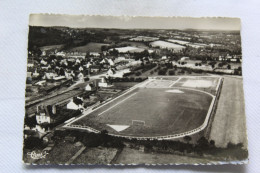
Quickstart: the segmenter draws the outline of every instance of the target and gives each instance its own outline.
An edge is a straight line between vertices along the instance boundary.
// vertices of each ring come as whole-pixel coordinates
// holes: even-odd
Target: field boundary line
[[[108,104],[112,102],[117,99],[118,99],[127,94],[135,89],[139,87],[139,86],[151,81],[152,80],[147,79],[140,83],[135,85],[132,87],[128,89],[122,94],[101,105],[101,106],[96,109],[92,110],[94,109],[90,108],[91,109],[90,111],[86,113],[86,112],[84,113],[83,111],[83,115],[82,115],[74,120],[64,125],[63,127],[66,127],[78,120],[81,119],[86,116],[95,111]]]
[[[108,133],[108,135],[114,136],[117,137],[123,137],[128,139],[147,140],[147,139],[154,140],[158,140],[173,139],[182,138],[188,135],[192,135],[197,133],[203,130],[207,127],[211,116],[213,112],[213,109],[217,103],[216,100],[217,97],[210,93],[200,90],[188,88],[174,87],[172,88],[175,88],[187,90],[191,90],[207,94],[211,96],[212,98],[207,114],[203,123],[203,124],[196,128],[195,129],[180,133],[171,135],[159,136],[142,137],[134,136],[130,136],[120,135]],[[88,126],[76,125],[68,125],[68,128],[80,129],[85,130],[91,131],[96,133],[100,133],[100,131],[92,128]],[[222,79],[221,77],[218,84],[218,85],[221,83]],[[219,90],[217,90],[217,95],[219,92]]]
[[[98,115],[98,116],[103,114],[104,113],[117,106],[128,99],[138,93],[134,93],[132,94],[126,98],[122,100],[116,104],[112,106],[106,110],[102,112],[99,114]]]
[[[168,86],[171,87],[175,84],[179,82],[182,78],[183,77],[179,77],[176,81],[172,81],[174,82]]]

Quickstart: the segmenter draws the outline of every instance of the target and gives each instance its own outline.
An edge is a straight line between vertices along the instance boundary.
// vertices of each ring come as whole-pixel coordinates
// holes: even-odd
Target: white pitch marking
[[[171,87],[182,79],[182,77],[179,77],[176,81],[172,81],[174,82],[170,84],[169,87]]]
[[[108,126],[112,128],[118,132],[122,131],[128,128],[130,126],[126,125],[113,125],[107,124]]]
[[[108,111],[118,105],[122,103],[123,102],[136,94],[138,93],[133,93],[133,94],[124,99],[116,104],[112,106],[106,110],[99,114],[98,115],[98,116]]]

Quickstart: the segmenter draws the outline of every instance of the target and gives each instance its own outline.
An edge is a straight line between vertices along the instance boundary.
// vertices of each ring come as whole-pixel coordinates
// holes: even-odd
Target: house
[[[37,68],[32,74],[32,77],[38,77],[39,75],[38,71],[37,73]]]
[[[79,71],[83,71],[83,67],[81,65],[79,68]]]
[[[108,77],[109,76],[113,76],[115,73],[116,75],[116,73],[115,69],[110,68],[107,72]]]
[[[66,69],[65,74],[66,79],[73,79],[71,78],[75,77],[75,75],[73,71],[69,71],[67,70]]]
[[[29,63],[28,62],[27,67],[33,67],[35,65],[33,63]]]
[[[188,57],[183,57],[179,60],[182,61],[186,61],[191,59]]]
[[[28,77],[31,78],[32,76],[32,72],[27,72],[27,79]]]
[[[117,57],[114,62],[115,63],[122,62],[120,61],[125,61],[127,59],[124,57]]]
[[[67,78],[64,76],[58,76],[53,78],[55,81],[59,81]]]
[[[98,84],[99,87],[108,87],[108,83],[105,77],[101,78],[101,80]]]
[[[163,57],[160,59],[165,60],[167,59],[167,56],[161,56]]]
[[[93,85],[91,84],[87,84],[85,88],[86,91],[92,91],[93,89]]]
[[[84,75],[81,71],[77,76],[79,80],[84,82]]]
[[[66,55],[66,53],[62,51],[63,52],[57,52],[56,55],[57,56],[65,57]]]
[[[46,65],[47,65],[47,62],[42,59],[40,62],[41,64]]]
[[[107,58],[103,58],[102,61],[99,62],[102,64],[108,64],[109,62]]]
[[[91,71],[90,69],[91,73],[96,73],[100,71],[100,66],[98,65],[92,65],[91,67]]]
[[[99,57],[101,55],[99,53],[95,52],[90,52],[89,54],[90,56]]]
[[[76,61],[77,64],[80,64],[81,62],[78,58]]]
[[[46,56],[46,51],[42,51],[41,57],[42,56]]]
[[[70,100],[70,101],[67,105],[67,109],[78,110],[83,110],[84,109],[83,104],[83,98],[79,97],[74,97],[74,98]]]
[[[41,86],[45,84],[46,82],[46,80],[41,80],[43,81],[40,81],[34,84],[40,86]]]
[[[56,112],[56,105],[50,106],[51,105],[47,106],[39,105],[37,107],[36,118],[37,124],[41,124],[46,123],[50,124],[51,123],[54,121],[53,117],[55,116]]]
[[[108,59],[108,62],[110,66],[114,66],[115,64],[113,60],[112,59]]]
[[[43,77],[43,79],[45,79],[49,80],[54,78],[58,76],[56,73],[50,72],[49,73],[45,73]]]
[[[87,67],[85,68],[90,68],[91,64],[92,65],[89,61],[85,66]]]

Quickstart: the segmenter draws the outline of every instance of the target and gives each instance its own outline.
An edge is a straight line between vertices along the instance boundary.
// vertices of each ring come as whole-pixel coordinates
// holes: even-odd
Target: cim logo
[[[46,152],[47,151],[41,152],[31,151],[33,152],[28,152],[27,155],[31,157],[29,158],[36,159],[42,159],[46,158],[47,154],[50,154]]]

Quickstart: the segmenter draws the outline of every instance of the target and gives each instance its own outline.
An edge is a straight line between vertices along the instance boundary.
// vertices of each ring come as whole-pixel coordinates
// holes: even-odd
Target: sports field
[[[85,116],[72,123],[74,125],[88,126],[97,130],[106,130],[111,134],[141,137],[150,137],[170,135],[186,132],[197,128],[202,125],[206,117],[213,99],[212,95],[200,90],[178,87],[170,87],[176,83],[178,84],[179,79],[174,78],[173,80],[152,80],[144,86],[136,88],[122,96],[102,106]]]

